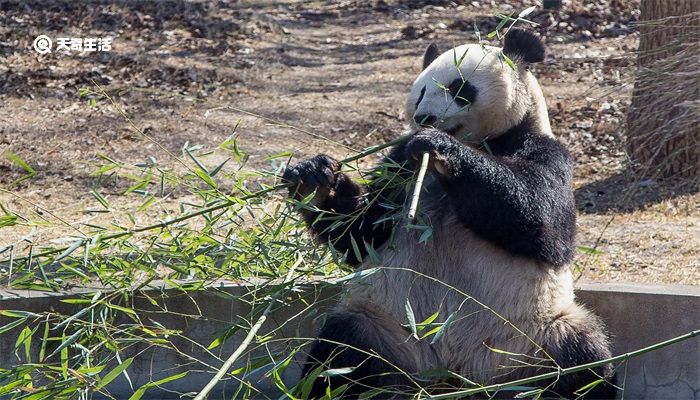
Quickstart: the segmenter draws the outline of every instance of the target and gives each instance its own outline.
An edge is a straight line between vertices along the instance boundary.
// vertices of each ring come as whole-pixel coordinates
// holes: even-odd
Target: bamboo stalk
[[[495,384],[472,389],[468,389],[454,392],[431,396],[430,399],[453,399],[489,391],[493,392],[516,386],[521,386],[545,379],[556,378],[573,373],[605,365],[605,364],[628,360],[629,359],[682,341],[687,340],[700,335],[700,330],[696,330],[685,334],[638,350],[613,357],[603,360],[568,368],[560,369],[556,371],[513,381],[501,384]]]
[[[273,306],[277,301],[281,294],[285,290],[280,290],[271,297],[269,303],[261,315],[238,347],[228,358],[214,376],[207,384],[197,395],[193,400],[204,400],[210,392],[249,346],[266,320],[271,311]],[[288,272],[283,283],[289,283],[292,279],[293,274],[295,270],[301,263],[303,259],[300,256]]]
[[[287,188],[287,184],[282,183],[274,186],[269,187],[235,200],[228,200],[196,211],[191,213],[184,214],[179,217],[169,220],[139,228],[117,232],[101,236],[99,235],[85,238],[86,242],[92,240],[99,236],[101,240],[116,239],[128,235],[165,227],[203,214],[221,209],[235,204],[241,200],[246,201],[265,194]],[[383,144],[368,147],[354,155],[341,160],[340,164],[347,164],[387,148],[404,142],[411,138],[411,135],[405,135]],[[69,246],[48,250],[34,255],[40,257],[47,256],[65,251]],[[22,261],[28,258],[26,257],[15,258],[15,261]]]
[[[340,161],[343,164],[347,164],[351,162],[365,157],[392,146],[403,143],[412,137],[412,135],[403,135],[403,136],[385,143],[379,145],[371,146],[357,153],[356,155],[348,157]]]
[[[413,193],[411,202],[408,214],[409,221],[412,221],[415,217],[418,205],[421,190],[422,190],[423,183],[429,162],[429,153],[424,151],[422,158],[420,169],[419,169],[415,187]]]

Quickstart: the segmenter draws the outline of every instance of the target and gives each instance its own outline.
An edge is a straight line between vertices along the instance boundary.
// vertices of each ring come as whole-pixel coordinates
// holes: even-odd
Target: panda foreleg
[[[563,314],[552,322],[545,347],[550,355],[562,369],[607,359],[611,357],[610,347],[603,323],[598,317],[577,305],[573,305],[569,312]],[[591,369],[562,376],[555,382],[551,389],[555,393],[568,399],[581,397],[588,400],[606,400],[615,399],[617,391],[615,384],[616,379],[612,363]],[[588,390],[578,391],[586,386],[601,379],[604,380]]]
[[[493,155],[462,144],[446,133],[431,129],[426,129],[416,134],[406,147],[407,158],[413,163],[425,151],[430,152],[433,161],[431,165],[442,185],[457,217],[464,226],[482,238],[488,240],[513,253],[557,266],[565,265],[573,258],[575,247],[575,207],[571,183],[571,159],[565,148],[551,138],[529,136],[519,146],[520,150],[508,155]]]
[[[374,305],[356,305],[350,308],[329,315],[317,339],[313,344],[303,369],[304,378],[321,365],[323,370],[349,368],[350,372],[329,377],[316,377],[309,398],[322,398],[329,386],[333,389],[349,384],[342,398],[352,397],[375,388],[384,389],[383,396],[400,397],[402,392],[416,391],[407,374],[415,371],[415,356],[417,352],[414,348],[414,344],[407,340],[410,335],[397,321]]]

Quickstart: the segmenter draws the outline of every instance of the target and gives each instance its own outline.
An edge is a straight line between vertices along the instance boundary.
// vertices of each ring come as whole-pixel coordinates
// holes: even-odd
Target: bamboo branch
[[[420,169],[419,169],[415,187],[413,193],[411,202],[408,214],[409,221],[412,221],[415,217],[418,205],[421,190],[422,190],[423,183],[429,162],[429,153],[424,151],[422,158]]]
[[[638,350],[613,357],[603,360],[568,368],[560,369],[556,371],[513,381],[501,384],[495,384],[472,389],[469,389],[453,392],[428,397],[434,399],[451,399],[486,392],[493,392],[516,386],[521,386],[546,379],[556,378],[573,373],[605,365],[605,364],[628,360],[628,359],[684,341],[700,335],[700,330],[696,330],[685,334]]]
[[[340,161],[342,165],[343,164],[347,164],[375,153],[384,149],[395,145],[400,144],[406,141],[412,137],[412,135],[403,135],[403,136],[385,143],[379,145],[371,146],[357,153],[356,155],[348,157]]]
[[[284,291],[282,289],[271,297],[269,303],[261,315],[238,347],[229,357],[224,363],[215,375],[197,395],[193,400],[204,400],[209,393],[230,369],[235,362],[243,353],[254,339],[257,333],[264,323],[272,310],[273,306]],[[284,283],[289,283],[292,279],[293,274],[295,270],[301,263],[303,259],[300,256],[293,266],[289,270],[285,278]]]
[[[251,194],[235,200],[226,200],[220,203],[200,209],[194,212],[185,214],[173,219],[150,225],[139,228],[116,232],[102,236],[98,235],[85,238],[86,241],[90,241],[98,237],[102,240],[106,240],[119,238],[128,235],[166,227],[179,222],[233,205],[242,200],[245,201],[276,191],[287,188],[287,184],[283,183],[260,190]],[[354,155],[341,160],[340,164],[347,164],[387,148],[404,142],[411,138],[411,135],[405,135],[383,144],[371,146]],[[49,250],[33,255],[36,257],[50,256],[67,250],[70,246],[63,247]],[[14,261],[23,261],[29,257],[14,258]]]

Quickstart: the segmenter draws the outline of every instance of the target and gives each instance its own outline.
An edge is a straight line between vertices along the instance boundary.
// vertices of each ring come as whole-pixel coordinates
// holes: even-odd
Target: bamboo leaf
[[[543,389],[533,389],[535,390],[531,390],[524,392],[519,393],[514,396],[515,399],[520,399],[532,397],[534,399],[532,400],[536,400],[540,398],[543,392]]]
[[[330,377],[346,375],[350,373],[355,370],[356,367],[343,367],[345,368],[341,368],[329,369],[322,372],[320,374],[321,377]]]
[[[440,311],[439,310],[434,313],[428,317],[418,325],[418,331],[422,331],[423,330],[433,322],[439,315]]]
[[[449,315],[447,319],[442,325],[438,331],[437,331],[432,340],[431,343],[432,344],[436,343],[446,332],[450,325],[454,319],[456,314],[455,312],[454,312]]]
[[[95,199],[106,209],[110,208],[109,204],[105,197],[98,192],[93,189],[90,192]]]
[[[537,7],[538,6],[532,6],[530,7],[529,7],[519,13],[518,18],[523,18],[527,16],[533,12]]]
[[[357,260],[361,261],[363,258],[358,245],[354,237],[355,236],[350,235],[351,243],[352,248]]]
[[[30,178],[36,175],[36,170],[27,163],[20,157],[16,154],[8,150],[5,154],[6,157],[15,164],[24,170],[27,174],[25,178]]]
[[[55,354],[65,349],[67,350],[67,347],[71,345],[78,340],[83,332],[84,328],[80,328],[79,330],[74,333],[61,343],[47,358],[49,358]]]
[[[94,390],[98,391],[107,385],[120,375],[124,371],[130,366],[133,361],[133,357],[125,360],[114,368],[102,378],[100,379],[98,384]]]
[[[5,325],[5,326],[0,327],[0,334],[1,334],[10,330],[22,324],[26,321],[27,318],[22,318],[17,320]]]
[[[417,340],[418,338],[417,333],[417,329],[416,325],[415,316],[409,299],[407,297],[405,304],[405,308],[406,314],[410,329],[413,335]]]

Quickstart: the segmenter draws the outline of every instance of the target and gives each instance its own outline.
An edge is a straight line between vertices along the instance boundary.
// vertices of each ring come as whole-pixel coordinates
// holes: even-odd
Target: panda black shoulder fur
[[[300,211],[318,242],[329,243],[361,269],[384,267],[361,282],[350,284],[337,308],[329,315],[309,353],[305,375],[323,363],[328,368],[354,367],[348,374],[316,380],[310,397],[324,397],[327,388],[349,383],[347,397],[375,388],[407,393],[426,385],[419,372],[443,367],[479,384],[499,383],[553,371],[552,366],[569,367],[610,357],[609,343],[601,320],[575,302],[570,264],[575,250],[575,208],[572,190],[572,163],[568,151],[553,138],[542,93],[527,64],[544,60],[544,45],[534,34],[513,28],[506,36],[503,49],[475,44],[461,46],[440,55],[433,44],[424,54],[424,69],[414,82],[405,110],[412,129],[410,140],[392,148],[378,177],[364,187],[340,172],[339,162],[323,154],[286,169],[285,179],[293,184],[291,193],[298,198],[313,194],[314,207]],[[392,210],[387,203],[404,204],[407,198],[406,185],[387,185],[387,168],[398,178],[410,180],[423,152],[429,152],[431,161],[420,203],[419,219],[432,226],[432,237],[420,243],[421,230],[406,228],[405,211]],[[614,380],[611,364],[539,384],[551,394],[571,398],[578,389],[600,378]],[[447,332],[432,344],[432,337],[416,341],[408,327],[407,301],[418,323],[439,311],[435,324],[451,319]],[[615,390],[611,383],[600,383],[585,398],[615,398]],[[380,257],[368,257],[363,242],[376,248]],[[514,70],[498,55],[501,51],[517,64]],[[338,222],[334,215],[354,215],[345,224]],[[361,251],[353,250],[353,238]]]

